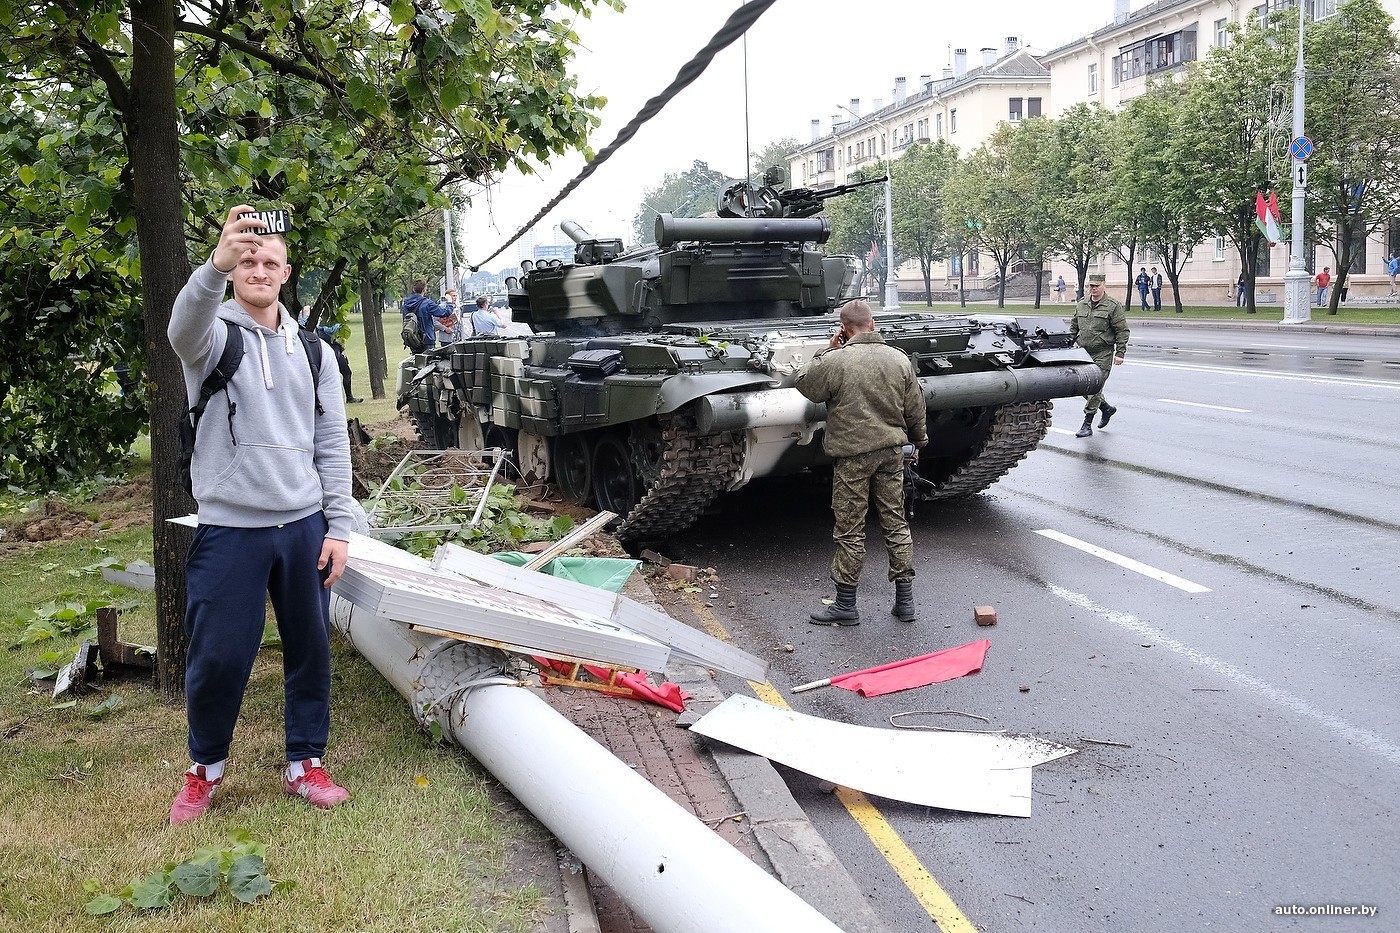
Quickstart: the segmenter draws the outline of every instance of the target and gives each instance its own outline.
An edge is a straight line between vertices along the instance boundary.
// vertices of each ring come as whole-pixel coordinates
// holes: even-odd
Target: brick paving
[[[720,836],[757,864],[771,872],[771,866],[753,838],[747,818],[727,819],[742,810],[698,736],[674,725],[678,714],[655,705],[584,690],[555,687],[542,690],[542,696],[551,706],[697,818],[716,829]],[[651,933],[651,928],[633,915],[617,894],[590,873],[589,880],[602,933]]]

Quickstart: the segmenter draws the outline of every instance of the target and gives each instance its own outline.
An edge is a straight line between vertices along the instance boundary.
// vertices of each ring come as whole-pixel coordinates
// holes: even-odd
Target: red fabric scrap
[[[832,677],[830,685],[857,692],[868,698],[955,679],[980,670],[991,641],[984,639],[953,648]]]
[[[685,712],[684,700],[692,698],[675,683],[664,680],[660,685],[652,685],[644,672],[614,675],[612,669],[591,665],[581,665],[582,669],[599,682],[605,684],[611,682],[620,687],[631,692],[631,697],[666,707],[678,713]],[[573,665],[564,661],[532,656],[532,660],[537,664],[565,676],[571,673]],[[627,696],[620,692],[614,695]]]

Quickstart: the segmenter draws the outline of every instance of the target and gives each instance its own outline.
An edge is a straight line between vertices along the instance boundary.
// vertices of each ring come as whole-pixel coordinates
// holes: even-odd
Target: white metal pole
[[[451,209],[443,209],[443,215],[445,246],[445,279],[444,290],[456,290],[455,273],[453,222]]]
[[[887,176],[884,186],[885,212],[885,233],[887,254],[886,258],[887,272],[885,292],[883,304],[885,310],[896,310],[899,305],[896,265],[892,229],[892,155],[888,135],[882,127],[882,132],[886,145]]]
[[[656,933],[708,933],[749,930],[773,933],[840,933],[839,928],[545,703],[529,689],[499,683],[501,652],[419,632],[359,609],[338,594],[332,594],[331,616],[333,623],[403,696],[421,722],[437,721],[449,737],[475,757],[593,872],[605,881]]]
[[[1311,275],[1306,271],[1305,248],[1305,202],[1307,165],[1306,160],[1295,156],[1291,161],[1292,176],[1291,251],[1289,267],[1285,276],[1284,307],[1284,323],[1302,323],[1310,320],[1311,297]],[[1294,76],[1292,139],[1297,140],[1304,138],[1305,70],[1304,53],[1305,3],[1300,0],[1297,7],[1299,12],[1297,57]]]

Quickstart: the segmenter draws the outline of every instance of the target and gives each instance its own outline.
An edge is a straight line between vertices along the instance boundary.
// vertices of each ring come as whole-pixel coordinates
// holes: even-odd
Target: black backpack
[[[192,462],[198,425],[212,396],[221,391],[227,391],[227,385],[239,367],[244,354],[242,328],[232,322],[224,321],[227,328],[227,340],[216,367],[202,382],[199,398],[180,419],[178,429],[181,448],[180,459],[180,479],[185,492],[192,496]],[[319,400],[319,377],[322,355],[322,340],[314,333],[298,327],[298,335],[304,347],[313,379],[316,414],[323,414],[324,410]],[[236,437],[233,432],[233,419],[237,405],[230,399],[228,413],[230,435],[236,445]]]
[[[427,348],[416,314],[410,313],[404,315],[401,331],[401,336],[404,346],[415,354],[422,352]]]

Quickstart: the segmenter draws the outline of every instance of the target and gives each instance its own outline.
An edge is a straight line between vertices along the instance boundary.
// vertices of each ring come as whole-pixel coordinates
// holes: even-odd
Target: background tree
[[[1290,95],[1292,61],[1274,29],[1253,27],[1242,30],[1231,25],[1228,46],[1213,48],[1188,76],[1180,103],[1174,146],[1183,176],[1182,184],[1194,190],[1197,198],[1211,211],[1213,232],[1229,237],[1236,246],[1248,289],[1247,312],[1256,313],[1254,289],[1260,251],[1265,245],[1256,226],[1256,194],[1278,186],[1277,157],[1280,149],[1286,150],[1290,126],[1288,99]]]
[[[1195,188],[1192,169],[1180,149],[1181,87],[1172,78],[1151,82],[1145,94],[1128,102],[1119,116],[1117,155],[1113,188],[1118,193],[1119,209],[1137,218],[1138,242],[1160,262],[1171,285],[1176,313],[1184,312],[1178,279],[1194,247],[1211,233],[1217,214]]]
[[[1054,245],[1054,230],[1047,221],[1050,216],[1051,183],[1043,169],[1046,154],[1055,151],[1057,139],[1055,122],[1042,116],[1019,121],[1011,134],[1007,157],[1008,172],[1015,191],[1020,197],[1024,241],[1022,251],[1028,256],[1031,274],[1035,277],[1034,308],[1040,308],[1044,281],[1043,270],[1046,257]],[[1003,274],[1002,294],[1004,295],[1005,279]]]
[[[1076,295],[1083,295],[1089,266],[1106,251],[1115,228],[1118,203],[1113,179],[1116,114],[1097,104],[1076,103],[1053,122],[1053,132],[1039,157],[1039,183],[1035,191],[1033,217],[1035,239],[1044,243],[1048,254],[1060,257],[1075,267]]]
[[[667,173],[656,187],[645,189],[633,221],[634,244],[655,243],[655,222],[660,213],[669,213],[678,217],[698,217],[707,212],[716,211],[718,194],[732,182],[730,176],[711,168],[704,161],[695,160],[689,169],[678,173]]]
[[[1328,314],[1335,314],[1357,250],[1364,250],[1365,240],[1400,212],[1400,58],[1400,43],[1392,29],[1392,17],[1374,0],[1351,0],[1338,6],[1337,15],[1309,25],[1304,36],[1307,76],[1305,126],[1316,147],[1309,164],[1306,210],[1309,239],[1316,241],[1331,240],[1335,281],[1329,297]],[[1284,47],[1296,49],[1296,17],[1278,25]]]
[[[973,224],[968,230],[966,242],[990,252],[997,266],[999,287],[998,307],[1004,307],[1006,274],[1011,261],[1019,254],[1027,241],[1026,218],[1022,204],[1026,179],[1014,177],[1010,155],[1016,130],[1010,123],[1002,123],[986,141],[962,159],[944,187],[944,214],[950,224]]]
[[[913,144],[892,164],[894,171],[892,182],[893,234],[896,248],[902,256],[917,257],[925,286],[926,304],[932,305],[932,271],[935,263],[946,260],[950,256],[952,236],[943,211],[942,190],[957,163],[957,148],[943,139],[931,144]]]
[[[781,137],[770,142],[752,156],[750,164],[750,177],[753,182],[760,183],[765,171],[772,166],[777,166],[782,170],[784,177],[784,186],[793,187],[792,181],[789,177],[788,157],[802,146],[795,137]]]
[[[294,262],[328,268],[327,281],[347,303],[353,300],[345,269],[372,270],[361,258],[384,250],[399,218],[448,202],[442,191],[458,180],[478,178],[584,145],[600,99],[579,96],[564,68],[579,39],[557,16],[557,7],[587,14],[595,0],[509,0],[442,9],[400,0],[346,6],[337,0],[130,0],[91,0],[80,7],[69,0],[0,1],[6,80],[99,88],[110,107],[124,156],[110,180],[95,171],[96,185],[129,191],[140,250],[152,436],[159,670],[163,690],[173,697],[183,686],[184,534],[165,521],[192,508],[178,483],[176,422],[186,402],[179,364],[165,337],[171,306],[195,259],[206,257],[231,198],[293,209],[299,219],[290,243]],[[60,120],[79,122],[71,109]]]
[[[826,245],[827,253],[850,254],[861,262],[861,271],[855,287],[860,294],[869,295],[875,293],[877,281],[879,294],[883,296],[887,267],[884,236],[884,198],[882,185],[870,185],[824,201],[824,212],[831,223],[831,234]],[[860,169],[847,175],[847,184],[883,177],[885,171],[882,166],[878,169]]]

